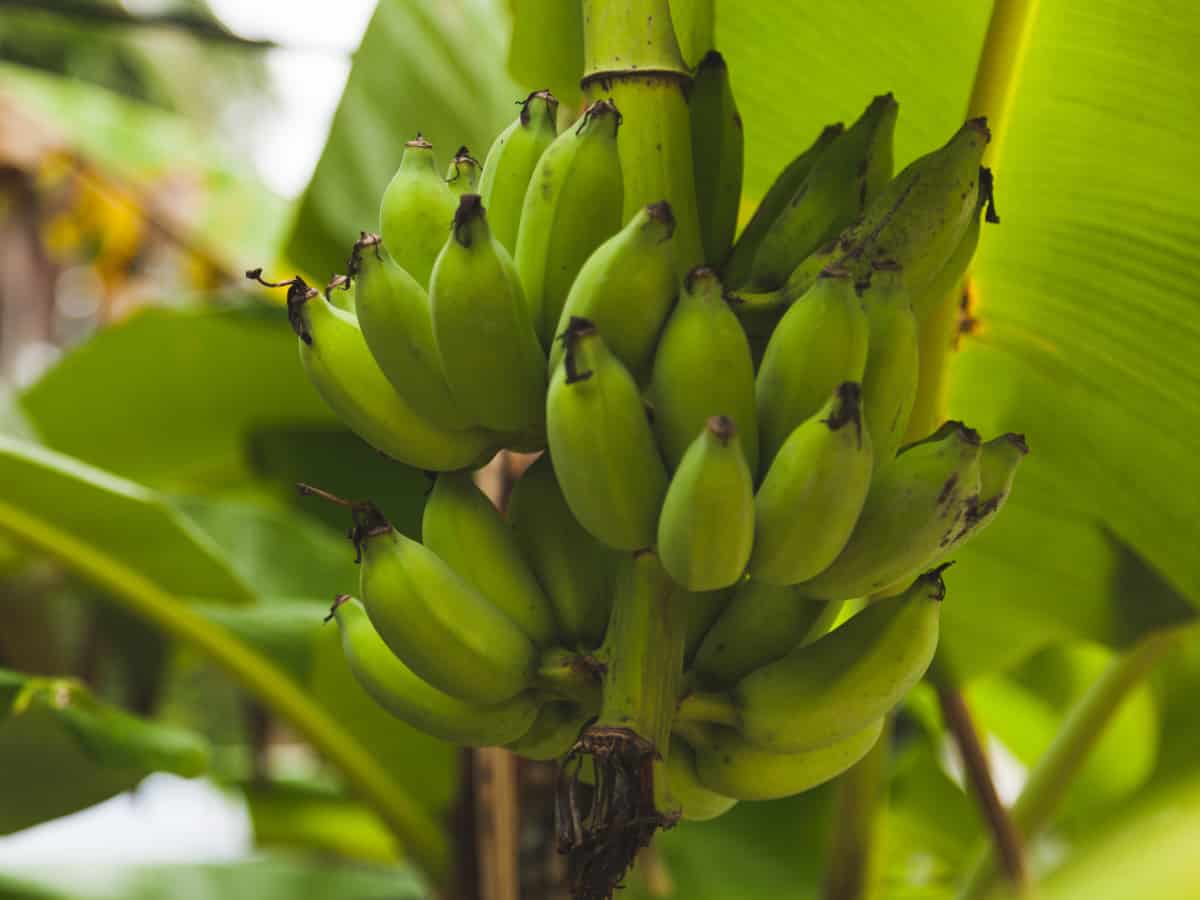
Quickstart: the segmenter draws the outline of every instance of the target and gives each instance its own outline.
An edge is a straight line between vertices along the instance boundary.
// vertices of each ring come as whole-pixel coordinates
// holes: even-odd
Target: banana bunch
[[[558,103],[547,90],[528,94],[481,164],[462,147],[443,170],[425,138],[410,140],[381,202],[378,232],[361,232],[346,268],[322,293],[299,278],[267,285],[286,287],[288,313],[305,371],[324,401],[360,437],[389,457],[435,474],[418,541],[398,532],[375,506],[304,489],[350,508],[361,577],[355,596],[339,595],[333,609],[349,668],[378,703],[414,726],[455,744],[505,746],[534,759],[595,757],[592,811],[570,807],[571,838],[582,846],[601,832],[597,809],[645,822],[713,818],[738,802],[793,795],[838,775],[872,749],[888,715],[926,671],[936,648],[946,559],[998,515],[1027,447],[1019,434],[988,440],[958,420],[911,441],[910,424],[918,398],[922,322],[958,288],[986,221],[995,221],[991,174],[980,165],[989,134],[984,119],[969,120],[944,145],[893,174],[892,139],[899,107],[890,93],[876,97],[850,126],[830,125],[784,168],[738,235],[744,141],[727,65],[715,51],[700,60],[687,95],[690,155],[661,152],[639,170],[617,138],[627,126],[612,99],[597,96],[560,132]],[[471,473],[503,448],[542,453],[516,482],[503,515],[478,488]],[[658,183],[693,186],[685,203],[647,194]],[[655,772],[654,802],[627,792]],[[641,135],[673,125],[631,122]]]

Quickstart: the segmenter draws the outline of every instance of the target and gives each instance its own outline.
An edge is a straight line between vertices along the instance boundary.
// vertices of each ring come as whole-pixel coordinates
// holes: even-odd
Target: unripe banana
[[[825,636],[745,675],[727,695],[694,693],[682,699],[678,713],[678,723],[707,720],[735,728],[750,745],[777,753],[793,753],[823,747],[855,734],[888,713],[918,681],[930,665],[937,644],[941,604],[945,591],[939,568],[923,574],[904,595],[877,601]]]
[[[476,485],[469,472],[440,474],[425,505],[422,522],[422,542],[462,578],[516,623],[536,645],[545,646],[555,639],[555,621],[553,608],[524,560],[514,533],[491,502]]]
[[[677,735],[673,734],[665,767],[670,793],[681,806],[683,819],[691,821],[707,821],[718,817],[736,805],[737,799],[713,791],[701,782],[696,771],[695,753],[691,747]]]
[[[919,345],[918,324],[911,305],[911,297],[897,271],[885,270],[874,273],[868,286],[859,288],[869,327],[868,355],[862,383],[864,420],[871,437],[877,471],[892,461],[906,432],[916,397],[919,377]]]
[[[984,166],[980,171],[980,186],[975,210],[967,226],[966,231],[946,263],[933,278],[928,287],[913,298],[914,312],[919,321],[923,320],[958,288],[971,263],[978,245],[983,220],[997,225],[1000,220],[995,211],[993,199],[993,180],[991,171]]]
[[[754,393],[754,369],[747,337],[724,298],[720,281],[710,268],[697,268],[688,273],[679,299],[664,329],[655,354],[647,396],[653,411],[653,429],[670,468],[674,469],[712,415],[726,415],[736,422],[743,453],[752,473],[758,472],[758,424]]]
[[[300,356],[306,373],[324,401],[352,431],[379,451],[403,463],[431,471],[446,471],[483,463],[495,446],[494,437],[481,429],[447,430],[423,418],[393,389],[371,353],[354,316],[333,306],[299,278],[283,283],[262,282],[260,270],[252,270],[246,275],[268,286],[288,286],[288,316],[299,341]]]
[[[675,224],[669,204],[662,202],[645,207],[621,230],[598,247],[583,265],[571,286],[555,331],[556,335],[564,332],[572,316],[591,320],[605,337],[606,345],[640,383],[648,376],[656,342],[678,291],[672,240]],[[550,350],[550,372],[561,363],[563,344],[555,341]]]
[[[601,642],[611,607],[612,575],[619,555],[588,533],[570,510],[560,488],[548,455],[544,455],[525,470],[515,485],[509,502],[508,515],[515,538],[539,583],[554,606],[560,639],[569,646],[593,649]]]
[[[436,689],[419,677],[393,654],[374,628],[361,604],[350,596],[342,595],[335,600],[331,615],[337,622],[346,659],[356,680],[378,703],[400,719],[428,734],[457,745],[482,746],[505,744],[518,738],[535,726],[539,715],[537,697],[532,691],[526,691],[494,706],[484,706],[457,699]]]
[[[1003,506],[1009,496],[1018,466],[1029,450],[1023,434],[1007,433],[981,444],[979,467],[980,489],[974,503],[968,498],[962,520],[944,553],[973,537],[989,525]]]
[[[571,286],[580,268],[597,247],[622,227],[623,182],[616,144],[620,116],[612,102],[601,100],[588,106],[577,125],[561,133],[540,157],[529,183],[522,209],[514,259],[529,303],[531,315],[543,346],[548,348]]]
[[[775,753],[758,748],[731,729],[718,727],[687,731],[695,746],[696,773],[702,784],[712,790],[742,800],[771,800],[802,793],[828,781],[844,772],[864,757],[878,741],[885,721],[880,718],[857,731],[825,746],[795,753]]]
[[[868,322],[852,280],[845,271],[827,269],[808,292],[788,309],[771,336],[758,371],[755,385],[760,437],[759,469],[765,473],[779,449],[794,430],[823,406],[838,385],[849,381],[861,383],[868,350]]]
[[[886,185],[892,174],[892,141],[898,106],[890,93],[875,98],[856,122],[833,142],[815,163],[808,176],[766,233],[751,265],[749,284],[752,290],[769,291],[780,288],[800,262],[858,218]]]
[[[472,703],[491,705],[510,699],[530,687],[537,662],[536,648],[515,622],[459,576],[431,550],[394,530],[373,504],[354,504],[355,527],[351,532],[361,559],[360,594],[372,624],[390,649],[420,677],[443,692]]]
[[[393,259],[423,287],[428,287],[433,265],[445,241],[447,231],[455,210],[456,198],[437,169],[431,144],[419,135],[406,144],[399,167],[383,194],[380,212],[380,233]]]
[[[825,127],[811,146],[796,157],[782,170],[761,200],[751,218],[742,231],[730,253],[720,269],[721,277],[729,288],[741,288],[750,277],[751,265],[765,235],[799,189],[820,156],[845,129],[843,123],[836,123]]]
[[[815,597],[839,599],[868,595],[928,566],[953,539],[970,499],[979,495],[979,435],[959,422],[947,422],[928,438],[903,448],[892,463],[876,474],[856,526],[844,550],[826,570],[801,586],[805,593]]]
[[[574,704],[565,702],[549,702],[542,706],[528,731],[517,739],[506,744],[507,749],[523,757],[533,760],[554,760],[564,757],[578,738],[581,731],[594,712],[586,713]]]
[[[430,300],[434,335],[445,375],[458,406],[479,424],[501,431],[516,432],[539,426],[543,420],[546,383],[545,358],[538,343],[522,289],[508,253],[491,235],[479,195],[463,194],[454,215],[450,236],[435,263],[430,284]]]
[[[478,188],[482,166],[478,160],[471,156],[467,147],[460,147],[448,168],[445,179],[452,193],[457,197],[470,193],[480,193]]]
[[[450,393],[434,337],[428,296],[419,283],[384,252],[377,235],[363,234],[354,246],[349,269],[354,280],[358,321],[371,353],[397,393],[422,416],[446,428],[464,428],[471,424]]]
[[[738,584],[730,601],[709,629],[690,664],[702,684],[724,688],[729,687],[758,667],[782,657],[795,648],[823,636],[843,605],[838,601],[816,601],[806,597],[794,588],[770,585],[750,578]]]
[[[685,636],[684,655],[685,665],[689,664],[709,632],[731,601],[735,591],[739,589],[738,584],[721,590],[700,592],[689,592],[688,602],[689,614],[687,631]]]
[[[688,100],[691,127],[693,169],[695,177],[697,208],[705,262],[717,266],[728,253],[735,234],[742,188],[744,139],[742,123],[731,88],[727,66],[719,51],[711,50],[702,59],[693,74]]]
[[[837,387],[825,406],[793,431],[776,455],[755,497],[755,542],[749,564],[750,576],[769,584],[793,585],[811,578],[825,570],[841,553],[854,529],[870,487],[873,468],[872,440],[860,412],[860,386],[853,382],[845,382]]]
[[[588,320],[572,319],[562,336],[566,345],[563,363],[554,373],[547,396],[546,419],[549,448],[562,491],[574,516],[593,536],[615,549],[634,550],[654,544],[660,507],[667,488],[667,475],[656,447],[636,383],[618,359],[610,353],[596,328]]]
[[[842,264],[852,269],[859,278],[868,276],[871,270],[887,264],[899,265],[904,283],[914,298],[922,295],[954,254],[980,204],[980,186],[991,178],[981,175],[980,161],[991,136],[984,117],[967,121],[945,146],[916,160],[892,180],[867,209],[862,219],[839,238],[839,249],[845,253]]]
[[[663,566],[676,582],[691,591],[714,591],[734,584],[743,575],[754,541],[754,500],[753,477],[742,452],[735,423],[726,416],[714,416],[688,449],[673,476],[663,503],[658,525],[658,550]]]
[[[558,101],[549,91],[534,91],[522,101],[520,114],[494,141],[485,159],[479,192],[490,215],[492,229],[497,239],[511,254],[515,254],[518,231],[526,192],[538,160],[555,139]]]

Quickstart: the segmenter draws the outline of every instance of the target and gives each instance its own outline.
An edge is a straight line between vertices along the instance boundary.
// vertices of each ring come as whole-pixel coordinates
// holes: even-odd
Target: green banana
[[[378,236],[364,233],[354,245],[349,270],[353,278],[358,321],[371,353],[397,393],[422,416],[446,428],[464,428],[472,424],[453,399],[443,370],[434,335],[428,296],[419,283],[384,252]]]
[[[758,472],[759,430],[755,404],[754,367],[747,338],[724,297],[720,281],[712,269],[698,267],[687,275],[679,300],[664,329],[655,354],[647,396],[652,409],[654,431],[670,468],[675,468],[710,416],[720,414],[732,418],[738,429],[742,450],[752,473]]]
[[[514,533],[491,502],[476,485],[469,472],[439,474],[424,509],[422,523],[422,541],[463,579],[515,622],[536,645],[547,646],[556,636],[554,610],[524,559]]]
[[[304,485],[300,490],[351,507],[355,524],[350,534],[359,554],[361,599],[372,624],[390,649],[421,678],[440,690],[463,701],[492,705],[509,699],[530,688],[538,660],[535,647],[515,622],[459,576],[430,549],[396,531],[373,503],[350,503]]]
[[[768,231],[804,182],[817,160],[831,144],[845,129],[843,123],[835,123],[825,127],[811,146],[796,157],[782,170],[761,200],[751,218],[743,229],[720,269],[721,277],[730,288],[741,288],[749,278],[754,257]]]
[[[897,271],[875,271],[869,285],[859,287],[869,327],[868,355],[862,385],[864,419],[871,437],[877,471],[892,461],[906,433],[916,397],[919,378],[919,345],[918,324],[911,305],[910,297]]]
[[[945,553],[973,537],[990,524],[1003,506],[1009,496],[1018,466],[1029,450],[1023,434],[1007,433],[981,444],[979,467],[980,489],[976,499],[968,498],[963,516],[958,529],[945,549]]]
[[[992,172],[984,166],[980,171],[980,186],[975,210],[969,221],[966,231],[946,263],[938,272],[924,290],[913,298],[913,308],[918,320],[922,321],[958,288],[970,265],[978,245],[983,220],[997,225],[1000,220],[994,209]]]
[[[663,566],[676,582],[691,591],[711,591],[733,585],[743,575],[754,541],[755,514],[753,477],[740,447],[737,430],[732,420],[724,416],[714,416],[688,449],[673,476],[663,502],[658,525],[658,549]]]
[[[688,101],[691,126],[693,170],[695,178],[697,208],[705,262],[717,266],[727,255],[735,234],[742,188],[744,141],[743,126],[731,88],[726,62],[719,52],[711,50],[700,61],[693,75]]]
[[[548,444],[562,491],[573,514],[591,534],[612,548],[627,550],[646,548],[654,543],[659,510],[667,488],[667,475],[656,447],[636,383],[624,366],[608,349],[598,331],[589,320],[571,319],[561,338],[566,344],[563,363],[552,376],[546,402],[546,417]]]
[[[436,689],[423,680],[394,655],[372,625],[361,603],[345,594],[336,597],[330,616],[336,620],[346,660],[355,678],[368,694],[391,713],[427,734],[458,745],[479,746],[506,744],[528,732],[539,716],[538,702],[533,692],[526,691],[496,705],[485,706],[457,699]]]
[[[890,93],[875,98],[855,123],[835,139],[815,163],[807,177],[765,234],[751,264],[749,283],[752,290],[769,291],[782,286],[800,262],[857,219],[887,184],[892,174],[892,141],[898,106]]]
[[[739,589],[737,584],[729,588],[714,591],[696,592],[688,592],[689,616],[684,648],[684,656],[685,664],[690,664],[709,631],[729,604],[735,592]]]
[[[616,139],[620,121],[616,106],[602,99],[588,106],[577,125],[559,134],[539,159],[530,180],[521,213],[514,260],[542,346],[548,348],[572,283],[583,264],[597,247],[622,227],[623,184]]]
[[[600,329],[610,350],[640,383],[648,375],[655,345],[678,291],[672,240],[675,224],[669,203],[654,203],[640,210],[626,226],[602,244],[587,258],[571,286],[555,330],[555,335],[563,333],[572,317],[588,318]],[[551,373],[561,363],[564,345],[556,343],[551,346],[549,357]]]
[[[827,269],[805,295],[788,309],[771,335],[757,374],[755,387],[760,436],[759,469],[765,473],[779,449],[795,429],[823,406],[838,385],[848,381],[861,382],[867,359],[869,332],[867,319],[853,282],[847,273],[839,269]]]
[[[521,110],[516,120],[500,133],[493,143],[486,156],[479,188],[485,206],[489,211],[493,231],[497,239],[511,254],[515,254],[518,231],[527,189],[539,158],[555,139],[558,101],[549,91],[534,91],[521,102]]]
[[[540,584],[554,606],[560,638],[570,646],[593,648],[601,642],[611,607],[612,573],[619,555],[601,543],[584,529],[569,508],[556,479],[549,455],[544,455],[528,467],[514,486],[508,508],[508,515],[515,538]]]
[[[383,193],[380,212],[380,233],[393,259],[423,287],[428,287],[433,264],[441,249],[456,206],[456,197],[436,168],[432,145],[419,135],[405,145],[399,168]]]
[[[866,596],[926,567],[952,541],[967,507],[979,493],[980,436],[960,422],[947,422],[929,437],[903,448],[892,463],[876,474],[855,528],[842,552],[826,570],[801,585],[805,593],[815,597],[834,599]]]
[[[288,319],[299,339],[300,356],[306,373],[324,401],[350,429],[379,451],[399,461],[425,470],[444,471],[482,464],[495,449],[495,437],[479,428],[457,430],[445,429],[420,416],[393,388],[376,362],[353,315],[333,306],[299,278],[284,283],[264,282],[258,269],[247,272],[248,277],[270,287],[288,286]]]
[[[991,136],[985,118],[968,120],[945,146],[914,161],[892,180],[868,207],[862,219],[838,238],[838,252],[844,253],[841,262],[863,280],[879,265],[899,265],[904,283],[913,297],[922,296],[958,247],[980,205],[981,188],[985,181],[990,185],[990,177],[981,175],[980,161]]]
[[[861,387],[852,381],[839,385],[824,407],[795,429],[779,449],[755,497],[755,542],[749,564],[751,577],[774,585],[795,585],[822,572],[836,559],[850,538],[870,487],[873,468],[872,438],[863,423],[860,409]]]
[[[714,791],[704,785],[697,774],[695,753],[691,747],[677,735],[673,735],[665,765],[665,771],[670,792],[681,807],[683,819],[691,821],[707,821],[718,817],[736,805],[737,800]]]
[[[590,716],[574,704],[565,702],[549,702],[542,706],[528,731],[518,738],[507,743],[505,747],[514,753],[531,760],[554,760],[565,756],[575,742]]]
[[[767,751],[755,746],[729,728],[687,729],[695,750],[696,773],[701,783],[713,791],[742,800],[772,800],[801,793],[828,781],[844,772],[865,756],[880,738],[885,723],[881,717],[852,733],[825,746],[795,753],[779,753]]]
[[[792,650],[822,636],[842,607],[839,601],[822,602],[809,599],[794,588],[770,585],[750,578],[738,584],[728,604],[708,630],[690,665],[702,684],[718,687],[729,687],[758,667],[782,657]]]
[[[479,161],[471,156],[467,147],[461,146],[450,164],[446,173],[445,180],[451,191],[457,197],[469,193],[480,193],[478,187],[480,179],[481,165]]]
[[[857,733],[889,712],[921,678],[932,660],[938,638],[941,604],[945,591],[939,568],[926,572],[901,596],[877,601],[822,638],[748,673],[726,694],[692,693],[680,702],[676,722],[708,721],[735,728],[750,745],[777,753],[794,753],[827,746]]]
[[[479,195],[464,194],[454,215],[452,231],[434,266],[429,289],[434,334],[445,374],[456,403],[477,423],[500,431],[515,432],[538,427],[543,420],[546,383],[545,358],[539,346],[522,289],[507,251],[492,237]]]

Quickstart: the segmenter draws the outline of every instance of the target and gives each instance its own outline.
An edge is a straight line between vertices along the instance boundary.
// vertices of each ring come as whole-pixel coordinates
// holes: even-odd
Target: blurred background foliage
[[[245,290],[241,271],[257,264],[322,280],[342,265],[353,236],[374,224],[377,201],[407,139],[420,130],[445,152],[465,143],[481,155],[527,91],[549,85],[573,102],[581,48],[579,23],[558,0],[381,0],[369,19],[309,183],[294,199],[273,192],[250,160],[256,122],[279,102],[270,61],[289,47],[234,31],[203,2],[0,1],[0,833],[13,833],[132,789],[151,771],[204,776],[240,802],[254,832],[244,860],[80,869],[0,863],[0,897],[425,897],[436,880],[471,881],[469,803],[463,804],[462,754],[387,717],[351,681],[323,615],[333,594],[356,584],[342,516],[295,496],[297,479],[379,502],[399,528],[416,535],[426,484],[421,474],[387,462],[340,427],[306,383],[278,299]],[[1090,688],[1124,651],[1160,628],[1189,623],[1200,600],[1200,375],[1197,267],[1200,261],[1200,186],[1191,159],[1200,143],[1200,14],[1190,4],[1041,0],[1012,87],[1013,107],[997,166],[1002,227],[988,229],[975,269],[974,320],[949,360],[948,409],[986,432],[1025,431],[1034,449],[1006,515],[950,571],[943,646],[993,754],[1004,760],[1001,793],[1011,802]],[[783,164],[829,121],[852,119],[870,96],[891,89],[900,100],[897,167],[950,134],[965,115],[992,4],[906,2],[741,4],[718,0],[716,44],[727,56],[747,134],[747,209]],[[1199,643],[1189,631],[1147,681],[1132,689],[1030,850],[1050,897],[1193,897],[1200,870],[1194,848],[1200,829]],[[631,879],[624,897],[783,898],[813,895],[824,878],[837,787],[780,802],[741,805],[721,819],[665,832]],[[918,689],[899,718],[890,760],[881,897],[949,898],[986,837],[929,687]],[[545,768],[526,766],[522,870],[531,898],[557,869],[546,812]],[[452,862],[430,871],[430,850],[404,846],[391,817],[411,808]]]

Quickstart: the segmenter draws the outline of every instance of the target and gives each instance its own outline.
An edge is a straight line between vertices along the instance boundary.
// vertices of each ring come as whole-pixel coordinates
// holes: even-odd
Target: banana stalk
[[[690,115],[686,95],[692,80],[676,39],[668,0],[583,0],[585,66],[582,84],[589,99],[611,99],[625,118],[617,141],[624,179],[624,223],[641,208],[666,200],[676,216],[676,263],[680,277],[703,260],[693,167]]]

